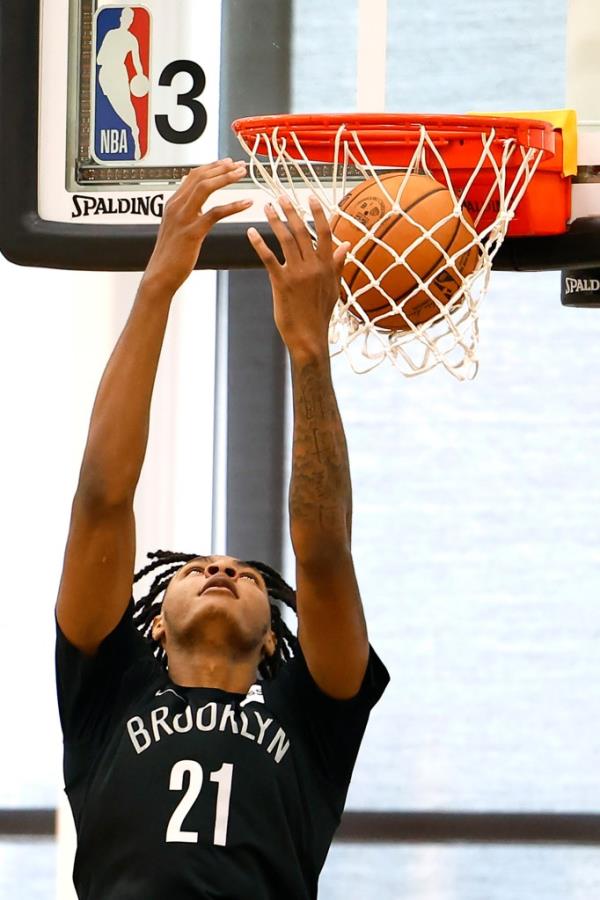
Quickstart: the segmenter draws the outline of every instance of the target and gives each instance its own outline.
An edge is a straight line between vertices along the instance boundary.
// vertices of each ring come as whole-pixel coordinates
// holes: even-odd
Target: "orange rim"
[[[420,139],[423,125],[435,148],[451,148],[450,170],[477,165],[481,158],[482,136],[494,133],[492,147],[499,152],[506,140],[513,140],[523,148],[541,150],[545,160],[554,157],[557,152],[556,134],[552,124],[541,120],[471,115],[397,114],[317,114],[268,116],[237,119],[231,127],[257,155],[268,155],[268,143],[275,135],[279,143],[285,141],[286,151],[292,158],[302,159],[304,154],[311,161],[329,163],[336,162],[336,142],[346,145],[359,158],[366,156],[372,165],[407,166]],[[491,159],[483,160],[483,167],[491,165]]]

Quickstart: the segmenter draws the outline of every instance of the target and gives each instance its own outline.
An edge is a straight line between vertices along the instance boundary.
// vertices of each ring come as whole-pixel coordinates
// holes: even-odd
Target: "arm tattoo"
[[[292,472],[290,488],[290,514],[292,529],[295,525],[309,526],[314,530],[316,538],[324,534],[344,534],[349,542],[352,500],[350,472],[346,441],[332,382],[329,360],[325,359],[292,365],[292,375],[294,406],[294,426]]]

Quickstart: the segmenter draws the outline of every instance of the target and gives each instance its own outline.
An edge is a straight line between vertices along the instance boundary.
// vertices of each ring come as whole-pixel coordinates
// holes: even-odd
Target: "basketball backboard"
[[[130,5],[106,0],[0,0],[0,111],[3,122],[11,122],[0,148],[0,172],[3,216],[0,220],[0,251],[16,263],[66,268],[142,270],[150,252],[165,202],[189,168],[222,155],[243,154],[230,133],[231,120],[246,115],[309,111],[298,107],[297,92],[290,89],[292,63],[291,18],[304,16],[308,0],[203,0],[145,0]],[[600,36],[600,13],[593,0],[565,0],[567,97],[553,96],[552,107],[573,106],[580,119],[579,173],[573,181],[573,225],[566,234],[552,237],[507,239],[496,259],[496,268],[524,270],[571,268],[596,265],[600,208],[599,148],[595,50]],[[406,20],[405,34],[414,34],[418,26],[425,41],[428,21],[408,4],[383,0],[353,0],[340,18],[338,3],[322,10],[314,27],[327,32],[346,52],[333,54],[310,111],[404,111],[421,107],[416,73],[398,75],[398,67],[410,61],[410,53],[388,42],[399,17]],[[253,267],[259,263],[245,236],[248,224],[264,225],[264,194],[249,180],[214,202],[251,197],[255,205],[235,220],[219,226],[206,242],[199,266],[209,268]],[[541,109],[534,88],[515,99],[494,90],[483,107],[480,87],[465,71],[464,107],[448,109],[441,90],[436,111],[461,113],[473,109]],[[471,46],[464,64],[476,58],[480,48]]]
[[[66,268],[126,270],[142,269],[150,253],[165,202],[191,167],[240,150],[228,137],[229,121],[246,110],[248,91],[239,67],[263,67],[251,85],[277,110],[288,105],[290,1],[259,0],[251,5],[237,0],[153,0],[124,5],[105,0],[2,0],[0,7],[0,105],[3,121],[13,123],[0,149],[3,218],[0,223],[0,249],[12,262]],[[235,249],[241,245],[253,263],[254,253],[243,238],[244,223],[221,225],[204,245],[203,268],[228,268],[245,264]],[[250,182],[213,202],[229,202],[255,189]],[[264,214],[250,212],[247,221],[264,220]]]

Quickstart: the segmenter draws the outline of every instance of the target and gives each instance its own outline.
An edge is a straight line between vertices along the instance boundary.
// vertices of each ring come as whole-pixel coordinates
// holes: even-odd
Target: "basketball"
[[[135,97],[140,98],[146,96],[149,90],[149,79],[144,75],[135,75],[130,83],[131,94]]]
[[[393,172],[379,177],[389,197],[374,178],[361,183],[343,198],[339,208],[361,224],[356,224],[338,213],[331,220],[332,233],[341,241],[351,242],[353,258],[349,257],[341,274],[352,293],[365,289],[355,302],[372,321],[393,309],[376,285],[368,286],[372,280],[357,262],[367,269],[385,292],[399,304],[403,303],[404,315],[415,325],[422,325],[440,314],[440,310],[433,297],[445,306],[451,303],[462,283],[461,277],[473,273],[479,258],[477,246],[468,247],[474,236],[459,218],[453,215],[454,201],[448,189],[428,175],[411,175],[406,180],[403,172]],[[402,314],[398,313],[381,319],[379,326],[393,330],[407,330],[411,327]],[[377,241],[383,242],[399,255],[408,251],[405,258],[406,265],[394,265],[394,254]],[[398,200],[400,211],[393,213],[390,198],[395,199],[404,180],[404,185]],[[428,290],[418,290],[408,299],[419,283],[410,269],[423,281],[428,282]],[[466,247],[465,253],[456,256],[454,264],[447,264],[441,246],[450,257]],[[367,235],[360,225],[372,232],[378,241]],[[463,218],[471,225],[471,219],[464,209]],[[351,306],[349,310],[359,317],[359,312]],[[423,235],[424,230],[432,236]]]

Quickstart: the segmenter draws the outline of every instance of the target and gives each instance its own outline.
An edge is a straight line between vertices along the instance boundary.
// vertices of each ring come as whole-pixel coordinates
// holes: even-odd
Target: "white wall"
[[[6,693],[2,718],[15,724],[5,734],[0,771],[0,806],[55,806],[61,789],[61,747],[53,684],[53,613],[72,498],[96,388],[108,356],[126,318],[140,278],[138,274],[69,273],[21,269],[0,259],[2,310],[0,369],[0,496],[1,500],[0,539],[3,562],[3,677],[19,685],[18,691]],[[211,547],[215,337],[215,273],[194,273],[174,303],[154,398],[150,445],[136,504],[138,527],[138,566],[146,550],[170,548],[203,552]],[[61,852],[61,898],[69,896],[72,844],[68,840]]]

